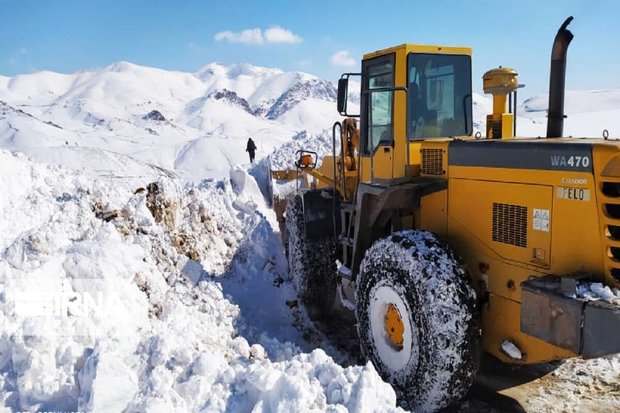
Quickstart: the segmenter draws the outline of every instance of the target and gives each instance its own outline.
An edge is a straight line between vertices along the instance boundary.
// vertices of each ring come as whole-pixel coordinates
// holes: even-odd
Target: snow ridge
[[[216,100],[220,100],[240,107],[247,112],[252,114],[253,112],[249,104],[246,99],[240,97],[234,92],[227,89],[217,90],[211,93],[207,98],[211,98]]]
[[[330,102],[335,102],[337,98],[337,92],[332,84],[323,80],[316,79],[298,83],[279,97],[266,115],[267,119],[277,119],[303,100],[311,98],[323,100]]]

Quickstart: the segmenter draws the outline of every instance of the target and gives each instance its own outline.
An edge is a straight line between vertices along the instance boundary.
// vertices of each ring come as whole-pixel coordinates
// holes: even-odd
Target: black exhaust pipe
[[[574,36],[567,28],[574,17],[570,16],[564,22],[556,34],[552,49],[551,60],[548,114],[547,137],[561,137],[563,133],[564,116],[565,81],[566,63],[567,49]]]

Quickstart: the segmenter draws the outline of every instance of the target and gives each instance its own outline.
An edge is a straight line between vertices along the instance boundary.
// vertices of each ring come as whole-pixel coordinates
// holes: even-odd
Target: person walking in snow
[[[251,137],[250,137],[247,142],[246,148],[246,152],[250,153],[249,154],[251,164],[252,163],[254,162],[255,156],[255,152],[257,148],[254,142]]]

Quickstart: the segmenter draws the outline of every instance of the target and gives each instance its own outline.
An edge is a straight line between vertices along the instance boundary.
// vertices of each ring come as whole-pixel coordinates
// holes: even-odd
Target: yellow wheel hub
[[[387,310],[385,318],[385,328],[390,342],[393,347],[398,350],[402,350],[403,346],[404,336],[404,325],[400,313],[395,305],[390,304]]]

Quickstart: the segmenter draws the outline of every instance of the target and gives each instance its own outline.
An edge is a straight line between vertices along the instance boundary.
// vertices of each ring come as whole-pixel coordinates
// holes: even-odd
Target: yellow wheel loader
[[[338,299],[354,310],[362,353],[415,411],[435,411],[463,398],[475,378],[482,349],[506,363],[531,364],[578,356],[589,358],[620,352],[620,306],[602,300],[592,301],[579,296],[577,289],[594,281],[613,289],[620,287],[620,143],[608,139],[562,138],[566,53],[573,36],[567,27],[573,17],[566,20],[556,35],[552,55],[547,138],[515,138],[517,72],[508,68],[496,68],[483,76],[484,91],[493,95],[493,113],[487,116],[486,138],[474,135],[472,121],[471,48],[405,44],[363,55],[359,117],[346,113],[350,73],[344,74],[338,84],[338,111],[347,119],[334,125],[334,150],[318,168],[315,154],[299,152],[298,172],[309,184],[296,193],[286,205],[284,236],[290,269],[297,291],[312,318],[329,318]]]

